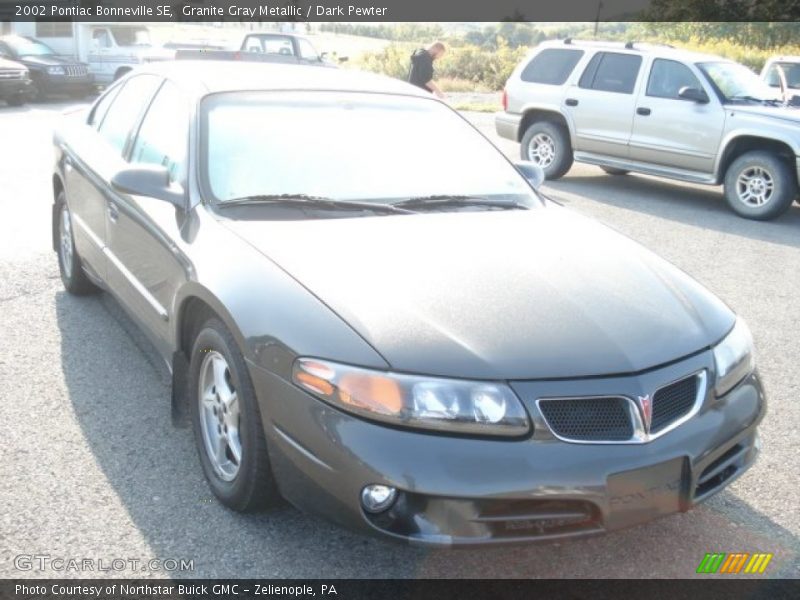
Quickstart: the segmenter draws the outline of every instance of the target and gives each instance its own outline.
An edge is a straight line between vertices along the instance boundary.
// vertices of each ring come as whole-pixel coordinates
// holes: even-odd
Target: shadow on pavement
[[[800,205],[795,204],[781,217],[773,221],[762,222],[745,219],[738,216],[729,209],[723,198],[721,188],[703,188],[637,175],[615,176],[605,175],[572,177],[568,175],[559,181],[547,182],[545,190],[558,200],[570,205],[570,200],[561,196],[564,192],[579,195],[597,202],[691,225],[698,227],[794,247],[800,247]]]
[[[127,511],[131,524],[143,536],[155,557],[194,559],[195,572],[171,573],[176,577],[419,577],[428,578],[635,577],[691,577],[706,552],[774,552],[769,576],[796,574],[798,546],[796,537],[727,492],[689,513],[676,515],[639,527],[592,539],[553,544],[505,548],[450,551],[419,549],[353,534],[287,506],[265,514],[243,515],[227,510],[215,501],[203,478],[190,430],[171,428],[169,380],[165,368],[152,360],[156,353],[108,293],[96,298],[76,298],[58,291],[55,300],[61,347],[61,366],[72,409],[90,451],[108,483]],[[108,539],[108,546],[96,552],[113,556],[115,539]],[[745,476],[737,485],[757,480]]]

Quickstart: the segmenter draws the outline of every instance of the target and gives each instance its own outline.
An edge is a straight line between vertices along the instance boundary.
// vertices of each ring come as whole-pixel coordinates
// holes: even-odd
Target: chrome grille
[[[87,67],[83,65],[67,65],[65,69],[67,76],[75,77],[79,76],[83,76],[87,75],[88,71]]]
[[[627,399],[620,397],[598,397],[596,398],[552,399],[540,400],[539,407],[550,428],[556,436],[570,440],[583,441],[626,441],[632,438],[634,432]]]
[[[650,431],[655,434],[665,428],[678,419],[689,413],[695,404],[697,393],[698,379],[695,375],[668,385],[658,390],[653,397],[653,407]]]
[[[4,69],[0,71],[0,79],[24,79],[25,70],[12,70]]]
[[[622,395],[617,396],[555,397],[538,399],[536,403],[545,422],[553,434],[564,441],[582,443],[643,443],[658,437],[683,423],[699,410],[706,390],[706,371],[701,371],[658,388],[653,395],[651,420],[648,428],[646,424],[645,408],[642,402],[647,396],[640,397],[638,404],[634,396]]]

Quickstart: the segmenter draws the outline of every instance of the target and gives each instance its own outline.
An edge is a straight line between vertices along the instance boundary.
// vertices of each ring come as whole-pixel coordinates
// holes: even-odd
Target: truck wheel
[[[43,91],[41,82],[38,76],[31,76],[30,96],[30,100],[36,102],[42,102],[46,100],[46,97]]]
[[[17,94],[17,95],[7,98],[6,101],[8,105],[13,107],[22,106],[25,102],[25,97],[21,94]]]
[[[521,159],[533,162],[542,168],[547,180],[552,180],[560,178],[569,170],[573,163],[573,154],[568,133],[562,126],[546,121],[534,122],[528,127],[521,141]]]
[[[618,176],[628,175],[630,171],[611,167],[601,166],[601,169],[608,174]]]
[[[730,165],[725,175],[724,186],[725,199],[732,210],[742,217],[757,220],[770,220],[776,218],[788,210],[798,193],[798,184],[790,167],[776,155],[763,151],[751,151],[740,156]]]

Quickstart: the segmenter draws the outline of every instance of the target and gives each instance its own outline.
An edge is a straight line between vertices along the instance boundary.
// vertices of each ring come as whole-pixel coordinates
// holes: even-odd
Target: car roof
[[[152,63],[136,69],[132,73],[152,73],[172,80],[197,96],[221,92],[298,90],[319,91],[365,92],[423,97],[433,99],[432,95],[403,81],[385,76],[349,69],[340,69],[315,66],[240,61],[204,60],[179,60]]]
[[[583,49],[606,50],[620,51],[626,53],[692,62],[721,61],[732,62],[717,55],[696,52],[674,47],[664,44],[641,42],[625,42],[572,40],[568,38],[564,40],[553,40],[542,42],[539,46],[548,47],[557,47]]]

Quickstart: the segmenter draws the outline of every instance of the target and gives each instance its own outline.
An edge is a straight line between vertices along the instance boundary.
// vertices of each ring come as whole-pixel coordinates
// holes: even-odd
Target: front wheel
[[[73,233],[72,219],[63,190],[58,196],[56,202],[57,212],[57,252],[61,279],[65,289],[73,295],[87,295],[99,292],[99,288],[92,283],[83,270],[81,259],[76,250]]]
[[[726,173],[724,183],[724,192],[726,201],[732,210],[742,217],[758,220],[770,220],[776,218],[788,210],[798,194],[798,185],[794,174],[788,164],[777,156],[766,151],[752,151],[744,154],[733,161]]]
[[[562,177],[571,167],[573,163],[573,154],[568,133],[562,126],[546,121],[534,123],[528,127],[521,141],[521,159],[535,163],[541,167],[547,180],[553,180]]]
[[[196,444],[205,476],[215,496],[225,505],[232,509],[243,512],[259,509],[275,503],[279,496],[272,474],[260,412],[254,390],[242,355],[232,335],[219,319],[211,318],[201,327],[193,346],[189,371],[191,411]]]
[[[7,102],[9,106],[15,107],[22,106],[25,102],[25,98],[22,94],[18,94],[11,97],[7,98],[6,102]]]

